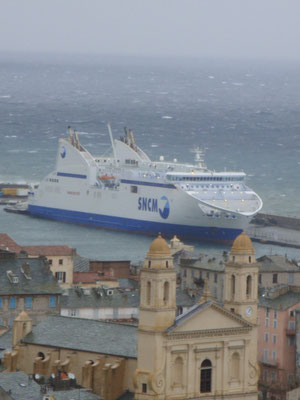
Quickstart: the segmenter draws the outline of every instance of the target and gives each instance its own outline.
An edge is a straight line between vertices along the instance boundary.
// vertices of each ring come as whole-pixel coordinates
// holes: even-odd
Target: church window
[[[252,287],[252,278],[249,274],[247,277],[246,284],[246,294],[247,298],[251,297]]]
[[[163,298],[164,304],[167,304],[169,300],[169,282],[165,282],[164,284],[163,293]]]
[[[174,384],[177,385],[182,385],[183,381],[183,361],[181,357],[177,357],[174,364]]]
[[[201,365],[201,373],[200,392],[203,393],[207,393],[211,392],[212,376],[212,365],[210,360],[207,359],[203,361]]]
[[[148,384],[144,383],[142,385],[142,391],[143,393],[147,393],[147,385]]]
[[[235,256],[233,256],[233,264],[235,261]]]
[[[233,274],[231,277],[231,296],[233,300],[235,296],[235,277]]]
[[[252,261],[251,256],[249,256],[249,263],[253,262]]]
[[[166,261],[166,268],[170,267],[169,266],[168,261]]]
[[[146,301],[149,306],[151,302],[151,282],[148,281],[147,283],[146,292]]]
[[[151,268],[151,261],[148,261],[148,268]]]
[[[236,352],[235,352],[232,357],[232,369],[231,367],[232,378],[237,380],[238,378],[239,380],[240,366],[240,357],[238,353]]]

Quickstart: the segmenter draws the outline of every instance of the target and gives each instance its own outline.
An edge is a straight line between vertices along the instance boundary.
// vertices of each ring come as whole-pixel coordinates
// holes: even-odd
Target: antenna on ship
[[[117,158],[116,151],[113,138],[111,127],[109,122],[107,125],[107,126],[109,133],[110,138],[112,146],[114,158],[115,159],[115,163],[117,162]]]
[[[190,152],[195,153],[195,157],[194,160],[197,166],[202,169],[206,170],[207,168],[207,167],[204,160],[204,152],[200,147],[196,147],[190,150],[192,151]]]

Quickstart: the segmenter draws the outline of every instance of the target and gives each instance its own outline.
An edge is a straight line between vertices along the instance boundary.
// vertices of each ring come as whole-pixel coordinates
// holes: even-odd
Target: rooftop
[[[294,286],[284,285],[282,284],[269,290],[265,290],[259,298],[259,305],[262,307],[266,307],[279,310],[285,310],[295,305],[300,302],[300,288]]]
[[[41,400],[41,386],[32,379],[24,372],[9,372],[11,373],[0,374],[0,398],[2,399],[1,393],[1,389],[11,397],[4,397],[8,398],[20,400]],[[88,400],[100,400],[99,396],[85,389],[71,389],[73,390],[54,391],[56,392],[51,391],[46,394],[51,395],[57,400],[71,400],[75,399]]]
[[[0,259],[0,295],[43,294],[61,294],[62,290],[53,276],[48,265],[43,258],[12,257],[5,259]]]
[[[137,327],[129,325],[76,318],[57,316],[50,316],[33,328],[29,334],[22,339],[24,343],[68,349],[104,354],[133,358],[137,358]]]
[[[290,259],[285,256],[279,255],[265,255],[257,259],[257,263],[259,264],[259,272],[300,272],[300,267],[297,262],[298,261],[292,260]]]
[[[207,270],[213,272],[223,272],[225,269],[225,264],[228,260],[228,255],[225,251],[222,256],[215,256],[204,254],[199,254],[199,258],[181,258],[180,261],[180,266],[182,267],[186,267],[204,270]]]
[[[61,308],[68,308],[72,309],[85,308],[117,307],[120,308],[133,307],[138,308],[140,299],[139,296],[140,295],[139,290],[131,290],[127,291],[123,289],[116,288],[104,289],[99,288],[83,289],[77,288],[79,289],[70,289],[64,293],[68,293],[68,295],[61,296]],[[176,294],[176,302],[178,306],[187,307],[192,307],[197,300],[195,297],[191,297],[185,290],[177,289]],[[113,294],[108,294],[109,292]]]

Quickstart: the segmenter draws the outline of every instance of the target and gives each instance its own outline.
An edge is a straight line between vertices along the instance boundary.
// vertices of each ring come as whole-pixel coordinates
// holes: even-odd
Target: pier
[[[272,244],[276,245],[296,248],[300,248],[300,218],[288,217],[261,213],[256,216],[252,221],[248,227],[246,232],[253,241],[259,242],[265,244]]]

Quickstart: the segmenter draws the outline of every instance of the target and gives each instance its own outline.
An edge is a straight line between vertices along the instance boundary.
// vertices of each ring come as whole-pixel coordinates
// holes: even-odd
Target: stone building
[[[277,255],[266,255],[256,259],[259,264],[259,287],[270,288],[275,287],[280,284],[300,286],[300,261],[292,260],[285,256]]]
[[[13,321],[21,311],[25,310],[31,318],[35,324],[43,320],[49,315],[53,315],[60,314],[60,299],[62,291],[52,274],[49,268],[47,261],[43,257],[35,258],[30,258],[10,252],[2,252],[0,255],[0,323],[7,326],[12,326]]]
[[[159,236],[152,243],[147,254],[141,273],[140,317],[138,329],[134,326],[74,318],[52,316],[35,327],[26,313],[22,312],[14,322],[13,331],[13,350],[5,354],[5,365],[8,372],[19,369],[28,373],[36,373],[48,376],[60,370],[73,373],[81,384],[86,388],[91,388],[106,400],[116,400],[125,390],[135,391],[135,400],[158,399],[163,400],[197,398],[213,398],[217,400],[227,398],[257,400],[258,367],[257,362],[257,282],[258,274],[254,251],[250,239],[242,233],[234,242],[225,273],[225,298],[223,306],[213,300],[206,285],[201,301],[176,317],[176,275],[170,250],[166,241]]]
[[[258,350],[258,359],[261,371],[259,385],[262,392],[276,400],[286,400],[286,392],[293,388],[298,383],[296,366],[296,312],[300,305],[300,287],[285,285],[278,285],[277,287],[264,291],[259,299],[259,307]]]

